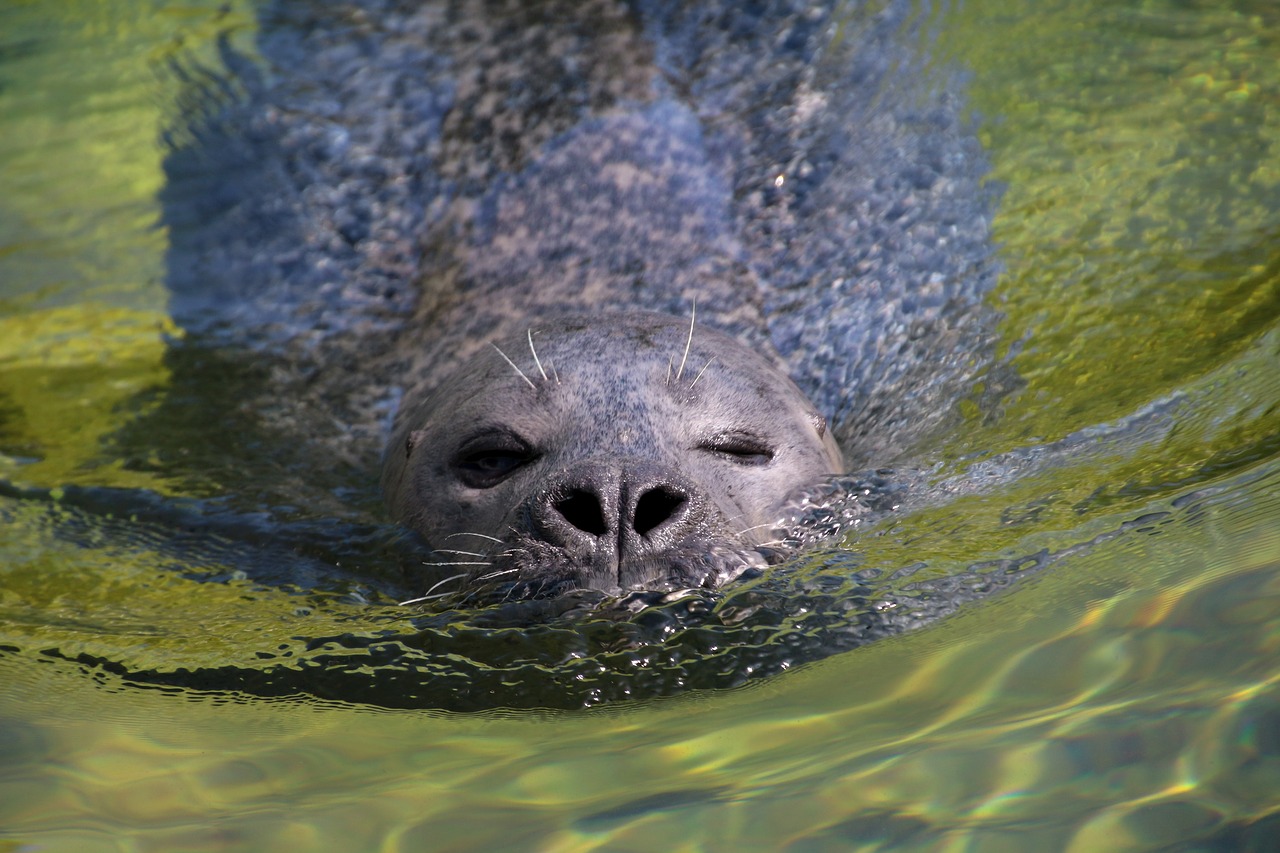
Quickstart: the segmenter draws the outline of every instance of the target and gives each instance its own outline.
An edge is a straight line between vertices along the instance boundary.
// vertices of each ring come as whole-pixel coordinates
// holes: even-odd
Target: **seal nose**
[[[550,506],[559,517],[556,522],[567,522],[570,528],[591,537],[605,537],[617,529],[625,546],[632,534],[642,540],[666,526],[678,524],[688,499],[686,491],[681,487],[666,483],[660,483],[646,488],[628,489],[624,483],[617,522],[606,518],[606,505],[613,503],[601,497],[598,490],[590,486],[572,488],[564,497],[554,500]],[[627,499],[638,492],[638,496],[633,502]],[[563,527],[562,523],[555,523],[550,527]]]
[[[651,463],[637,462],[629,464],[599,463],[580,466],[557,476],[540,491],[532,506],[532,519],[538,536],[592,567],[592,577],[586,580],[589,586],[615,586],[621,583],[642,582],[650,578],[630,578],[631,570],[680,541],[697,527],[701,503],[693,486],[676,473]]]

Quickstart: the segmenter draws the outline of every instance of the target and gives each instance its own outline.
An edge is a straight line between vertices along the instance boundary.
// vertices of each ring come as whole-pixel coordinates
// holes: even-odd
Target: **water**
[[[235,506],[224,522],[186,533],[187,512],[216,513],[221,484],[236,482],[235,444],[181,448],[129,439],[127,429],[161,404],[175,369],[166,356],[164,233],[156,228],[163,150],[156,138],[176,112],[172,57],[207,56],[218,32],[252,45],[251,8],[133,3],[10,4],[0,11],[0,453],[0,650],[0,849],[544,849],[1271,850],[1280,838],[1280,139],[1280,15],[1267,4],[973,2],[931,11],[937,61],[971,68],[970,103],[1003,195],[995,226],[1004,270],[991,302],[1001,313],[1000,344],[1022,382],[994,415],[976,406],[938,449],[944,476],[1022,461],[1007,484],[899,519],[852,543],[862,567],[924,566],[940,576],[986,561],[1041,555],[1043,571],[936,624],[728,690],[708,690],[584,711],[455,713],[380,710],[342,698],[268,699],[257,686],[130,684],[101,660],[164,672],[269,652],[303,657],[299,639],[398,623],[381,592],[332,570],[332,559],[387,563],[376,526],[359,542],[325,542],[306,512],[278,506],[261,524]],[[368,499],[341,500],[344,535],[368,522]],[[182,451],[201,461],[195,479],[149,458]],[[306,592],[282,584],[314,571]]]

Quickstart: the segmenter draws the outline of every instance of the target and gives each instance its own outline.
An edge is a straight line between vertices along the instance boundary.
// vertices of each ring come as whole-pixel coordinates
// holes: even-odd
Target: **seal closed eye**
[[[698,444],[696,449],[722,455],[730,461],[745,465],[765,465],[772,461],[775,451],[763,441],[755,436],[743,434],[726,434],[715,436]]]

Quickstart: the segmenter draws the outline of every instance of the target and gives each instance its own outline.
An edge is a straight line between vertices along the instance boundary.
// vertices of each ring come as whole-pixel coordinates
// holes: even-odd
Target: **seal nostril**
[[[600,503],[595,495],[585,491],[573,490],[554,504],[556,511],[574,527],[593,536],[603,536],[608,530]]]
[[[662,487],[658,487],[645,492],[637,502],[633,520],[633,528],[639,535],[646,535],[671,519],[685,502],[685,496]]]

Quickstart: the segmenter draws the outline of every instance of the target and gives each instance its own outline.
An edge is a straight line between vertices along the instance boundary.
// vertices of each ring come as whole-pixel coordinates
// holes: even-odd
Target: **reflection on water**
[[[336,494],[360,541],[326,541],[314,514],[288,508],[259,524],[241,508],[203,502],[236,474],[226,446],[185,449],[217,466],[204,482],[166,479],[141,445],[117,437],[164,394],[168,380],[156,202],[162,151],[155,139],[174,95],[160,67],[180,46],[198,51],[223,29],[248,42],[251,15],[214,8],[155,9],[140,3],[17,7],[0,12],[0,473],[0,684],[0,842],[65,849],[451,848],[972,849],[1268,849],[1280,835],[1280,263],[1279,73],[1274,62],[1280,18],[1268,5],[1082,4],[1051,10],[989,0],[940,14],[940,53],[973,69],[970,97],[1004,197],[996,226],[1006,270],[992,301],[1002,313],[1001,343],[1024,386],[947,438],[943,476],[991,471],[991,489],[893,520],[852,541],[856,571],[914,569],[937,584],[976,564],[1037,557],[1042,570],[1007,594],[968,604],[944,621],[736,689],[584,713],[455,715],[380,711],[334,702],[227,693],[228,684],[132,687],[94,661],[122,660],[170,673],[198,660],[238,660],[246,650],[305,660],[304,638],[397,625],[383,593],[396,544],[366,518],[366,496]],[[281,588],[282,566],[307,589]]]

